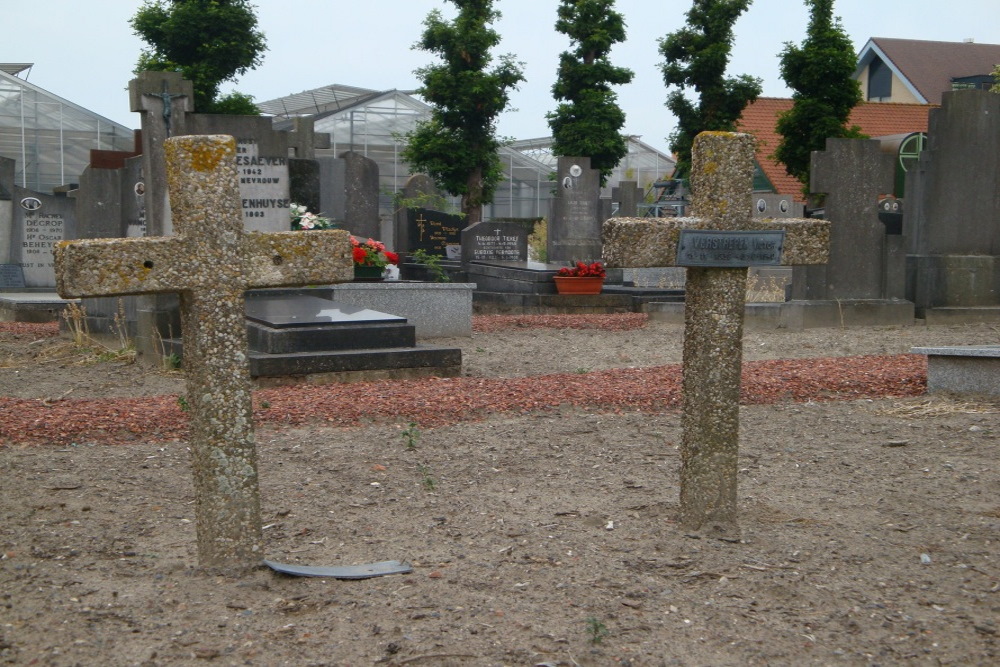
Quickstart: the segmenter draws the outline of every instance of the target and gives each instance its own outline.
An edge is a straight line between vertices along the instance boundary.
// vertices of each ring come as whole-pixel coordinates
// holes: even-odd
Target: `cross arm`
[[[60,242],[55,246],[56,290],[64,298],[174,292],[183,290],[190,286],[190,274],[184,262],[177,259],[185,256],[185,239],[181,237],[159,237],[155,238],[105,239],[92,239]]]
[[[244,269],[248,287],[275,287],[344,282],[353,280],[353,260],[348,230],[317,230],[261,233],[257,232],[248,233],[242,240],[242,252],[244,259]]]
[[[681,218],[610,218],[604,224],[602,229],[603,257],[608,268],[635,268],[675,266],[680,230],[706,228],[699,218],[685,217]],[[785,230],[785,238],[782,256],[782,265],[822,264],[828,261],[829,249],[830,221],[813,219],[782,218],[778,219],[753,219],[739,231]]]

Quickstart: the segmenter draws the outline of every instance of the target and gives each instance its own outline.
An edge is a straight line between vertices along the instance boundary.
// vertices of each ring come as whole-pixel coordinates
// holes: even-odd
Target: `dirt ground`
[[[1000,473],[997,463],[1000,406],[982,399],[922,395],[908,398],[787,402],[741,408],[740,543],[688,538],[677,525],[680,418],[676,410],[648,412],[561,407],[553,410],[490,413],[436,428],[384,418],[348,428],[312,423],[258,427],[266,557],[304,565],[344,565],[393,559],[412,563],[413,573],[356,581],[289,577],[262,570],[234,580],[197,569],[192,492],[185,441],[138,437],[125,446],[89,439],[57,444],[0,443],[0,664],[77,665],[892,665],[984,665],[1000,663]],[[626,330],[518,327],[429,342],[463,348],[464,374],[472,378],[542,376],[564,373],[599,379],[599,371],[679,363],[682,326],[655,322]],[[31,328],[0,330],[0,395],[35,400],[42,421],[46,404],[89,398],[117,399],[183,393],[182,376],[113,360],[83,365],[63,340]],[[904,354],[914,345],[997,343],[1000,326],[963,326],[747,331],[744,360]]]

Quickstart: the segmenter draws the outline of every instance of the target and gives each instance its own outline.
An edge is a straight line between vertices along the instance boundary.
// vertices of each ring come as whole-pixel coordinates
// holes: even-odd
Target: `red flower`
[[[384,253],[390,265],[391,264],[398,265],[400,260],[400,258],[398,254],[394,252],[390,251],[385,251]]]
[[[575,267],[565,267],[560,269],[556,274],[561,277],[606,277],[606,272],[603,266],[600,262],[594,262],[589,265],[577,260]]]
[[[362,264],[366,261],[367,257],[367,253],[364,248],[358,246],[354,246],[352,251],[353,257],[354,262],[358,264]]]

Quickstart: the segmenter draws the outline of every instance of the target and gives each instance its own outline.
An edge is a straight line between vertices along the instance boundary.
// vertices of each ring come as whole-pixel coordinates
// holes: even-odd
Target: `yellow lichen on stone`
[[[235,139],[227,135],[218,135],[210,137],[200,136],[175,137],[175,142],[167,142],[166,147],[168,154],[174,150],[186,152],[188,164],[192,170],[200,172],[212,172],[224,160],[235,154]]]

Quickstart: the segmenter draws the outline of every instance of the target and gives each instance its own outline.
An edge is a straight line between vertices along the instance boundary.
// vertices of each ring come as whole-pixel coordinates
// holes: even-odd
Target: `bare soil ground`
[[[794,403],[769,387],[770,402],[741,408],[741,543],[688,538],[677,525],[680,418],[675,407],[632,407],[601,392],[643,393],[680,361],[682,327],[610,317],[585,330],[587,318],[554,320],[555,328],[538,328],[539,321],[482,318],[472,338],[429,341],[463,348],[465,376],[451,384],[433,381],[351,384],[349,393],[362,415],[343,427],[320,410],[332,394],[292,387],[274,391],[317,419],[262,420],[258,432],[267,558],[290,563],[333,566],[393,559],[411,562],[413,574],[356,581],[293,578],[261,570],[241,579],[223,577],[197,569],[191,484],[185,438],[148,432],[33,439],[81,405],[97,414],[133,400],[140,407],[184,393],[182,376],[112,360],[82,365],[83,354],[43,327],[0,326],[0,423],[18,423],[23,432],[0,437],[0,664],[79,665],[785,665],[996,664],[1000,659],[1000,471],[997,464],[1000,408],[988,400],[895,392],[893,370],[914,345],[997,343],[999,327],[986,325],[747,332],[743,351],[748,364],[803,358],[778,384],[792,386],[865,370],[890,398],[821,390]],[[530,397],[540,409],[482,408],[444,420],[420,417],[431,388],[474,394],[479,384]],[[365,417],[365,406],[409,390],[417,407],[393,417]],[[553,401],[551,395],[572,381],[591,383],[594,401]],[[878,354],[846,367],[836,357]],[[183,419],[180,411],[157,413],[157,420]]]

